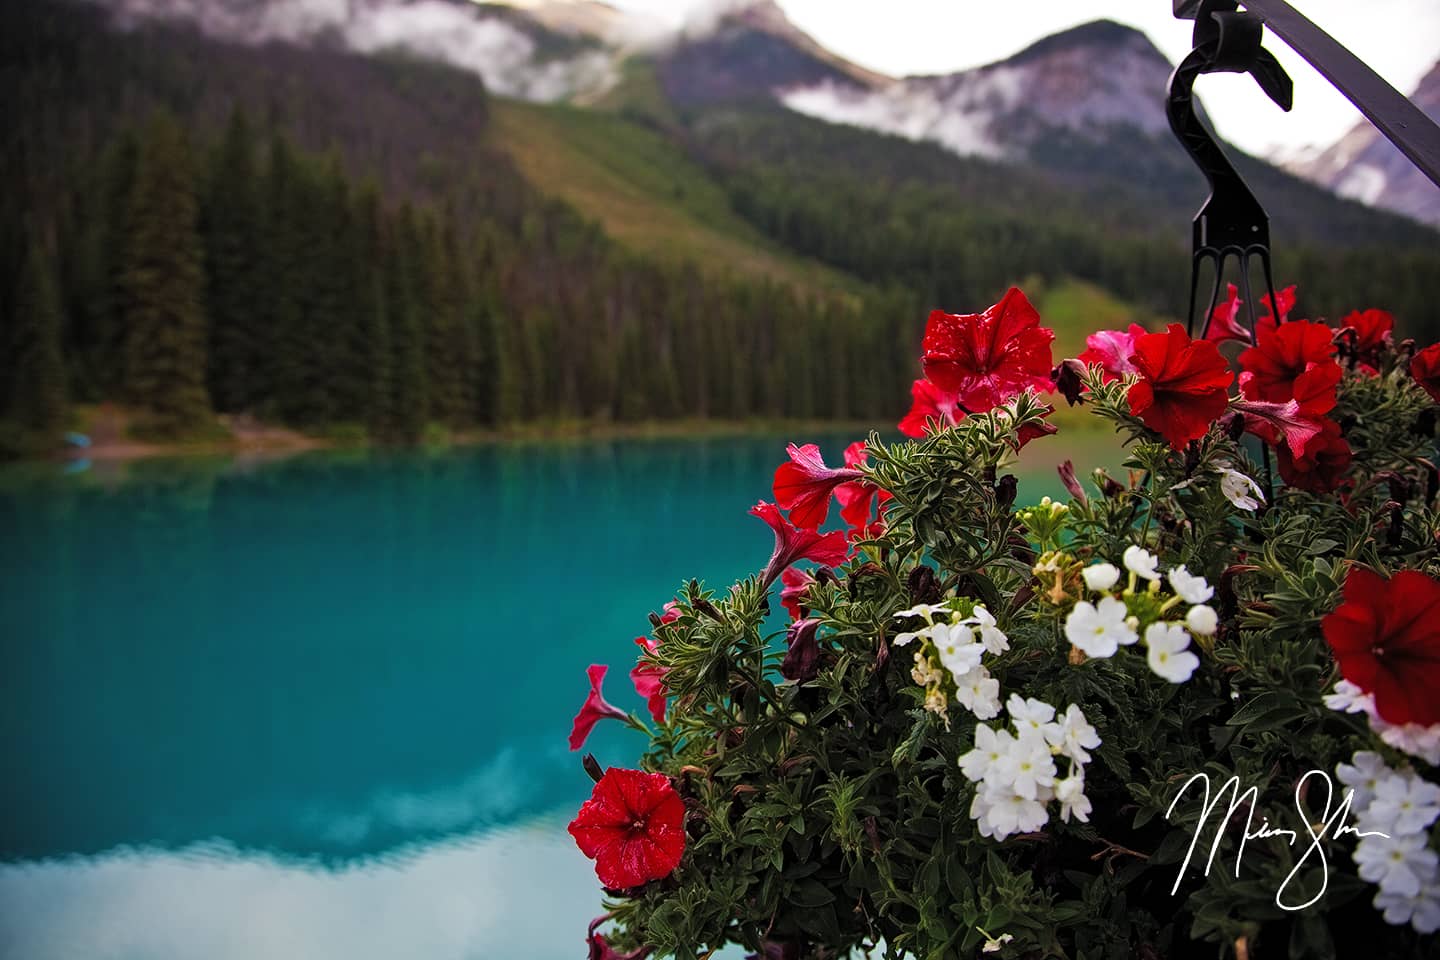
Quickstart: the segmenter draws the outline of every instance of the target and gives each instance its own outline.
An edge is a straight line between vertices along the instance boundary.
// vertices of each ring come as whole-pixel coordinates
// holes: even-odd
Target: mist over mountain
[[[134,0],[92,0],[118,13],[119,23],[133,27],[154,20],[191,24],[210,37],[254,45],[276,42],[341,48],[363,53],[401,51],[477,73],[494,93],[550,103],[600,93],[615,83],[618,52],[644,37],[642,26],[627,18],[623,28],[613,8],[594,2],[552,2],[525,9],[455,0]]]
[[[846,123],[916,139],[934,141],[959,154],[998,157],[1024,156],[1036,142],[1060,130],[1098,143],[1119,132],[1169,135],[1163,105],[1171,65],[1143,33],[1111,21],[1096,21],[1046,38],[1002,62],[946,75],[913,77],[867,87],[830,81],[784,90],[779,99],[793,110],[833,122]]]

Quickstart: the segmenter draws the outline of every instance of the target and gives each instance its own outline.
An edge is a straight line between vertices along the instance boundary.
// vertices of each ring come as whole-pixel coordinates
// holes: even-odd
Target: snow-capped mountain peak
[[[1004,61],[947,75],[910,77],[872,88],[832,81],[780,91],[780,99],[790,108],[819,118],[936,142],[960,154],[1000,157],[1025,155],[1037,142],[1056,132],[1100,141],[1122,127],[1148,135],[1164,135],[1169,128],[1162,108],[1171,65],[1142,32],[1102,19],[1041,40]]]
[[[1404,214],[1422,222],[1440,225],[1440,190],[1367,121],[1362,120],[1333,145],[1316,156],[1281,159],[1282,164],[1294,172],[1351,199]],[[1430,118],[1440,122],[1440,61],[1422,79],[1410,98]]]

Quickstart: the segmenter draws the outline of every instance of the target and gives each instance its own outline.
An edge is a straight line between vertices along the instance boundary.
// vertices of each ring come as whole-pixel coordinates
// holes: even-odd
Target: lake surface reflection
[[[744,512],[768,491],[784,437],[483,446],[434,454],[314,454],[270,464],[219,459],[151,461],[68,474],[59,465],[13,467],[0,475],[0,958],[377,958],[582,957],[585,923],[600,910],[599,882],[564,830],[590,784],[564,743],[592,661],[611,664],[608,699],[630,710],[642,706],[625,679],[647,619],[691,575],[719,588],[764,565],[771,532]],[[643,744],[635,733],[602,724],[588,744],[604,765],[632,765]],[[1022,477],[1023,499],[1059,494],[1052,463],[1075,454],[1055,441]],[[832,463],[849,438],[819,438]]]

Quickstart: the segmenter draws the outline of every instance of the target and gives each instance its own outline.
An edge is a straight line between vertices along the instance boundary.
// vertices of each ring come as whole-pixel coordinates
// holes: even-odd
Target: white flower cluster
[[[1385,743],[1412,756],[1419,757],[1432,766],[1440,765],[1440,724],[1428,726],[1414,723],[1399,725],[1389,723],[1379,716],[1372,696],[1351,682],[1342,679],[1337,683],[1334,693],[1324,696],[1324,702],[1332,709],[1347,713],[1364,713],[1368,716],[1371,728]]]
[[[1134,544],[1124,551],[1122,561],[1129,574],[1129,584],[1119,597],[1111,592],[1120,580],[1121,571],[1112,564],[1099,562],[1080,571],[1088,590],[1101,595],[1096,603],[1081,599],[1070,612],[1064,626],[1066,639],[1089,658],[1113,657],[1121,646],[1132,646],[1141,640],[1139,617],[1131,614],[1125,598],[1137,596],[1138,580],[1148,581],[1144,594],[1158,598],[1162,575],[1158,572],[1159,558]],[[1206,603],[1215,593],[1204,577],[1193,575],[1181,564],[1164,575],[1174,595],[1156,606],[1161,616],[1182,603],[1190,605],[1182,623],[1157,619],[1144,627],[1143,639],[1147,650],[1147,662],[1154,673],[1173,684],[1187,682],[1199,665],[1199,658],[1188,649],[1192,635],[1213,636],[1218,626],[1218,615]]]
[[[1352,791],[1352,808],[1360,838],[1352,854],[1361,878],[1380,887],[1373,902],[1390,925],[1408,924],[1424,935],[1440,930],[1440,858],[1429,845],[1428,827],[1440,816],[1440,787],[1428,782],[1409,769],[1398,771],[1388,768],[1380,754],[1361,750],[1352,757],[1352,764],[1337,764],[1337,778]]]
[[[896,613],[895,618],[923,617],[926,625],[916,631],[898,633],[892,642],[895,647],[905,646],[920,638],[922,645],[915,653],[912,676],[918,684],[927,688],[926,708],[948,722],[948,696],[944,682],[948,674],[955,690],[955,700],[981,720],[991,719],[1000,713],[999,681],[992,677],[981,660],[986,654],[997,655],[1009,650],[1009,639],[998,627],[994,618],[982,604],[975,604],[968,617],[946,604],[923,604]],[[939,667],[933,662],[932,655],[939,660]]]
[[[970,812],[982,835],[1001,841],[1015,833],[1037,831],[1049,821],[1048,803],[1059,800],[1061,818],[1068,822],[1072,816],[1080,822],[1088,822],[1092,807],[1084,791],[1084,766],[1090,759],[1089,750],[1099,746],[1101,740],[1078,706],[1071,704],[1057,720],[1055,707],[1034,698],[1024,699],[1012,693],[1006,706],[1014,731],[977,724],[973,749],[958,759],[964,776],[978,785]],[[1055,762],[1059,756],[1068,759],[1067,773],[1062,778]]]

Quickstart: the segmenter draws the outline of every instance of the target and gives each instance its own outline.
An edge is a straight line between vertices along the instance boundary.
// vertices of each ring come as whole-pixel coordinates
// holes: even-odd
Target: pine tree
[[[125,333],[125,307],[122,277],[130,234],[129,215],[139,148],[137,137],[128,129],[109,144],[97,165],[98,175],[86,193],[84,222],[73,255],[74,303],[66,352],[71,386],[76,397],[91,401],[112,398],[119,393],[124,375]]]
[[[391,260],[387,290],[387,310],[393,347],[395,379],[394,402],[398,440],[413,442],[420,438],[424,430],[428,408],[427,350],[422,312],[424,307],[421,278],[422,238],[414,209],[406,205],[399,214]]]
[[[426,367],[428,414],[430,420],[455,426],[465,422],[464,367],[468,361],[463,326],[463,307],[456,262],[455,239],[447,225],[427,216],[421,225],[420,300],[426,347]]]
[[[363,186],[356,201],[353,255],[355,259],[354,273],[358,298],[357,315],[349,326],[349,336],[355,339],[347,355],[354,364],[339,391],[345,417],[363,421],[372,437],[385,440],[396,435],[398,428],[396,422],[394,360],[387,301],[385,224],[377,185],[372,182]]]
[[[130,227],[121,280],[125,304],[125,393],[132,401],[151,412],[157,433],[175,435],[202,423],[210,410],[206,388],[207,348],[202,247],[197,228],[197,205],[188,145],[177,122],[167,114],[157,113],[148,126],[140,150],[129,212]]]
[[[61,346],[62,317],[52,258],[37,244],[32,244],[21,279],[11,331],[9,418],[37,434],[52,435],[63,427],[67,413],[67,392],[65,367]]]
[[[260,409],[264,415],[284,420],[294,420],[304,377],[300,347],[296,340],[303,315],[300,300],[300,261],[303,245],[299,222],[303,214],[299,209],[301,192],[299,163],[288,140],[277,133],[271,140],[264,185],[262,236],[260,311],[257,324],[261,343],[254,380],[261,399]]]
[[[249,121],[242,111],[235,109],[215,156],[207,187],[203,215],[207,271],[207,313],[210,323],[210,358],[208,383],[217,410],[233,412],[253,410],[260,402],[259,355],[266,345],[261,323],[261,210],[255,139]]]

